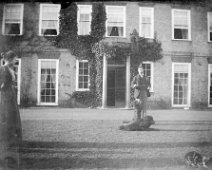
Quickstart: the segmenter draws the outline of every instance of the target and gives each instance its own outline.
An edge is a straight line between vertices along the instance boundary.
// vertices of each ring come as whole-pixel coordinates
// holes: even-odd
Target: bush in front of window
[[[71,98],[75,99],[75,102],[79,103],[88,107],[94,107],[95,105],[93,98],[94,100],[95,98],[95,94],[90,91],[75,91],[71,94]]]

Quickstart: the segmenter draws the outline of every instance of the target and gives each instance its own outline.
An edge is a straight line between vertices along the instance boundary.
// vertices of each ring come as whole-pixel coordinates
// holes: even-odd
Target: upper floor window
[[[212,12],[208,12],[208,41],[211,42],[212,42]]]
[[[40,22],[39,31],[39,35],[52,36],[58,35],[59,33],[59,17],[60,5],[56,4],[41,4],[40,7]]]
[[[191,32],[190,15],[190,11],[188,10],[173,9],[172,12],[172,38],[175,40],[190,40],[191,38]]]
[[[22,35],[23,25],[23,4],[6,4],[4,7],[4,13],[3,18],[2,31],[3,35]]]
[[[126,27],[125,20],[126,20],[125,13],[125,7],[123,6],[106,6],[107,21],[106,22],[106,36],[109,37],[125,37],[125,31]]]
[[[91,26],[91,18],[92,6],[90,5],[78,5],[79,10],[78,11],[78,34],[81,35],[86,35],[90,34]]]
[[[89,90],[89,72],[88,61],[86,60],[77,60],[76,63],[76,90],[79,91]]]
[[[154,8],[144,7],[140,7],[140,35],[141,37],[150,38],[154,38]]]

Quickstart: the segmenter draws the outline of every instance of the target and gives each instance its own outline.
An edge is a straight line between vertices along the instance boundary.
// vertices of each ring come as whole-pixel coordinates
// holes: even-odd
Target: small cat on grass
[[[206,165],[210,158],[206,156],[203,156],[199,153],[195,151],[193,151],[186,153],[186,154],[184,158],[186,165],[193,167],[199,168],[197,167],[203,167],[207,168],[207,165]]]

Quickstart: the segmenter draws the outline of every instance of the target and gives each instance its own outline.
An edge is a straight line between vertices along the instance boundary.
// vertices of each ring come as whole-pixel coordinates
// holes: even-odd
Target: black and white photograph
[[[1,0],[0,5],[0,170],[194,170],[212,170],[212,0],[126,0],[118,1],[108,0],[96,1],[86,0],[82,1],[60,0]]]

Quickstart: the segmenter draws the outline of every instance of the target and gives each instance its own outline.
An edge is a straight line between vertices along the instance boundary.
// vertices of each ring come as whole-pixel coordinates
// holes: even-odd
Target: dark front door
[[[107,106],[118,107],[118,108],[125,107],[125,91],[126,87],[125,84],[126,78],[125,67],[109,67],[108,70],[107,87]]]

